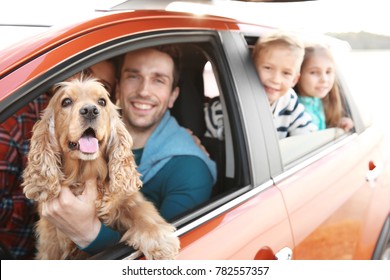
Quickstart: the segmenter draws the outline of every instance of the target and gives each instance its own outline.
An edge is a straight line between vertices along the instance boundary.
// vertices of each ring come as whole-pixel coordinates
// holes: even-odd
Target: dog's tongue
[[[98,141],[96,138],[88,136],[83,136],[79,141],[79,147],[81,152],[86,153],[94,153],[98,151]]]

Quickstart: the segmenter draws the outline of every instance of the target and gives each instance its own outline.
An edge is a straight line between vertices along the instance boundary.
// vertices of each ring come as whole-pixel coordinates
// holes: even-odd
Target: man
[[[174,118],[170,116],[169,109],[172,108],[179,93],[178,83],[179,73],[179,52],[171,46],[164,47],[143,49],[128,53],[123,58],[120,68],[120,75],[116,90],[116,97],[121,108],[124,122],[134,141],[133,150],[143,184],[142,192],[149,200],[153,202],[165,219],[170,220],[184,212],[206,201],[210,198],[212,187],[216,179],[216,169],[215,165],[194,141],[189,133],[183,128],[179,126]],[[68,188],[62,191],[59,198],[46,204],[42,214],[66,234],[82,249],[90,254],[94,254],[118,242],[120,238],[118,233],[101,224],[93,208],[93,202],[96,197],[96,191],[95,182],[88,182],[84,193],[75,200]],[[74,215],[73,208],[78,214]]]
[[[184,128],[178,126],[174,118],[170,116],[168,109],[172,108],[179,93],[178,82],[178,66],[175,66],[175,50],[171,47],[157,49],[145,49],[129,53],[124,58],[120,80],[118,84],[116,97],[120,102],[122,110],[123,119],[134,140],[133,149],[144,186],[141,190],[156,205],[163,217],[168,219],[205,201],[209,198],[215,178],[215,165],[197,146]]]

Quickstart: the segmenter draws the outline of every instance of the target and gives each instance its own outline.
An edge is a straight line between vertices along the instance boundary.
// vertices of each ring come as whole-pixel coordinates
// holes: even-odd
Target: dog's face
[[[109,99],[108,93],[105,89],[97,80],[89,78],[83,79],[75,78],[70,81],[61,83],[48,106],[53,108],[53,117],[51,127],[55,129],[50,133],[54,133],[65,156],[72,159],[93,160],[103,154],[109,140],[111,128],[110,119],[110,113],[115,105]]]

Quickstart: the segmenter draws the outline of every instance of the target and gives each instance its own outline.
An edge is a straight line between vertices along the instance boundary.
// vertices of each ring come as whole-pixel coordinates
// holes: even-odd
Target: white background
[[[264,23],[283,28],[304,30],[306,32],[346,32],[351,31],[355,32],[364,31],[382,34],[390,35],[390,17],[388,16],[387,1],[379,0],[321,0],[298,3],[244,3],[239,1],[213,0],[214,6],[197,5],[189,6],[185,3],[177,1],[168,7],[172,10],[185,10],[193,12],[218,14],[235,17],[242,20]],[[70,20],[76,20],[94,12],[96,8],[101,9],[109,8],[125,0],[55,0],[51,1],[45,0],[0,0],[0,24],[33,24],[54,25],[63,24]],[[6,36],[1,36],[0,49],[6,40],[10,42],[17,40],[15,32],[8,32]]]

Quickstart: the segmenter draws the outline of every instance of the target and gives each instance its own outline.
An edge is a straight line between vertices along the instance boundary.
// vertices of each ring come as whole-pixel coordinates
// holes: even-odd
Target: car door
[[[181,242],[181,248],[178,259],[275,259],[278,252],[293,246],[293,242],[290,225],[281,193],[274,185],[270,178],[266,145],[272,145],[277,148],[275,140],[265,139],[263,132],[258,133],[262,127],[260,120],[263,116],[265,122],[272,122],[268,114],[260,117],[261,107],[267,109],[267,100],[252,90],[252,83],[256,75],[254,69],[250,67],[250,54],[241,35],[237,32],[227,31],[217,32],[203,32],[208,43],[202,49],[213,68],[224,117],[225,134],[224,145],[226,160],[223,170],[224,174],[225,184],[223,192],[214,197],[206,206],[176,221]],[[279,259],[291,256],[287,253],[283,255],[278,255]],[[196,67],[192,62],[191,67]]]
[[[368,126],[363,124],[350,92],[346,83],[341,79],[342,91],[345,103],[355,123],[355,130],[350,133],[345,133],[339,129],[328,129],[305,136],[292,137],[280,141],[280,147],[283,170],[274,172],[274,182],[282,192],[290,218],[295,245],[293,259],[370,259],[372,255],[382,227],[388,213],[389,201],[389,189],[384,185],[385,173],[382,168],[384,139],[380,128],[375,123]]]
[[[289,217],[294,241],[292,259],[371,259],[382,228],[385,228],[385,223],[389,210],[389,190],[388,175],[385,170],[384,164],[388,158],[384,153],[384,149],[386,141],[379,125],[375,123],[367,124],[363,122],[358,108],[349,89],[348,85],[344,79],[342,69],[338,67],[338,76],[345,109],[356,125],[352,133],[345,133],[341,130],[333,128],[303,136],[295,136],[279,140],[272,137],[275,129],[267,117],[266,108],[262,108],[261,125],[266,135],[265,139],[271,176],[276,187],[281,191]],[[257,38],[264,33],[264,29],[258,28],[249,28],[250,32],[246,33],[247,48],[251,49]],[[252,86],[260,93],[263,89],[254,82]],[[277,143],[275,148],[273,143]]]

